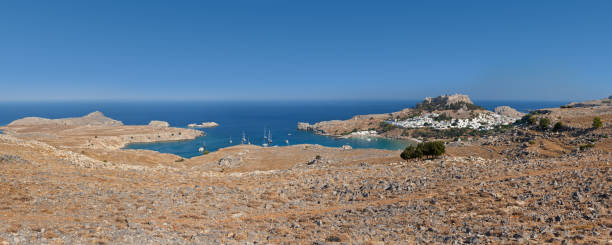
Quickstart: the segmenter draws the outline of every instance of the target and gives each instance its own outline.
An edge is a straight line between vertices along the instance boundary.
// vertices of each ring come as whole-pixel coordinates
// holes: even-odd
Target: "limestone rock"
[[[235,167],[239,166],[243,164],[242,158],[229,155],[222,158],[218,161],[218,165],[222,167],[232,168]]]
[[[165,121],[152,120],[148,125],[150,126],[157,127],[169,127],[169,123]]]
[[[519,118],[525,115],[525,113],[520,112],[515,109],[508,106],[499,106],[494,109],[494,111],[495,113],[503,116],[506,116],[514,118]]]
[[[57,119],[51,119],[36,117],[28,117],[11,122],[8,126],[21,126],[44,125],[53,124],[57,125],[78,126],[121,126],[124,124],[120,121],[116,120],[106,117],[102,112],[96,111],[82,117],[69,118]]]
[[[474,103],[470,100],[469,96],[462,94],[455,94],[453,95],[442,95],[435,98],[427,97],[424,100],[424,102],[429,103],[443,102],[446,106],[458,103],[463,102],[467,104],[472,104]]]
[[[219,126],[219,124],[215,122],[203,122],[200,124],[192,123],[188,125],[188,127],[193,128],[210,128]]]

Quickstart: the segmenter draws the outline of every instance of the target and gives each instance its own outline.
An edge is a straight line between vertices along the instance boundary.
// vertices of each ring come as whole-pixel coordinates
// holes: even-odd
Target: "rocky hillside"
[[[57,119],[51,119],[36,117],[28,117],[11,122],[8,126],[23,126],[46,125],[53,124],[57,125],[76,126],[84,126],[88,125],[95,126],[120,126],[124,124],[120,121],[114,120],[105,116],[104,114],[98,111],[96,111],[82,117],[69,118]]]
[[[515,109],[508,106],[499,106],[494,109],[494,113],[504,116],[519,118],[525,115],[525,113],[520,112]]]
[[[128,143],[139,143],[184,140],[193,139],[203,135],[203,131],[191,129],[169,127],[168,122],[158,121],[153,121],[148,125],[125,125],[120,121],[109,118],[105,116],[100,112],[96,111],[82,117],[75,118],[49,119],[37,117],[30,117],[17,120],[4,127],[0,127],[4,134],[10,135],[27,139],[35,139],[55,146],[62,145],[62,147],[70,148],[76,151],[80,151],[84,149],[96,149],[105,150],[112,149],[116,150],[126,146]]]
[[[403,129],[399,129],[392,123],[387,122],[392,121],[397,122],[397,125],[403,125],[399,122],[406,120],[414,120],[423,123],[416,123],[420,125],[424,123],[429,124],[427,117],[420,120],[417,118],[425,114],[444,115],[434,120],[451,120],[453,119],[467,121],[476,118],[494,118],[504,117],[499,120],[483,120],[487,123],[508,123],[520,118],[523,114],[507,106],[496,108],[496,112],[492,112],[474,104],[467,95],[457,94],[453,95],[444,95],[433,98],[427,97],[414,108],[407,108],[401,111],[384,114],[361,115],[355,116],[348,120],[339,120],[325,121],[312,124],[302,122],[298,123],[298,129],[312,132],[324,135],[341,136],[364,135],[363,131],[371,132],[376,131],[381,136],[395,138],[412,138],[410,133]],[[465,125],[473,125],[470,123],[465,123]]]
[[[57,141],[52,145],[40,142],[52,138],[47,131],[31,131],[18,137],[0,134],[0,204],[0,244],[464,244],[607,244],[612,238],[612,167],[612,133],[609,119],[604,119],[604,126],[597,130],[555,132],[516,128],[497,136],[447,144],[447,154],[437,159],[402,161],[398,152],[367,149],[345,149],[306,145],[282,147],[236,146],[191,159],[149,151],[84,148],[77,150],[65,141]],[[78,127],[69,129],[75,138],[113,133],[117,137],[128,137],[127,131],[106,131],[130,126],[107,127],[89,127],[91,131],[84,136]],[[43,127],[31,127],[30,130],[47,130]],[[584,114],[585,119],[591,119],[594,114]],[[151,130],[160,130],[149,126],[139,126]],[[37,136],[29,140],[20,138]]]
[[[564,106],[561,107],[565,108],[582,107],[592,107],[601,106],[612,105],[612,96],[610,96],[607,98],[582,102],[573,102],[568,104]]]
[[[484,108],[473,104],[473,103],[467,95],[459,94],[453,95],[443,95],[433,98],[428,97],[422,102],[417,104],[416,107],[417,110],[423,110],[431,112],[435,111],[448,110],[484,110]]]

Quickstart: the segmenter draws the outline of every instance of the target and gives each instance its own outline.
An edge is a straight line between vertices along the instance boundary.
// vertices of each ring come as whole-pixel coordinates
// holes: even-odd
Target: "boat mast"
[[[269,129],[268,132],[268,143],[271,144],[272,142],[271,133],[271,129]]]

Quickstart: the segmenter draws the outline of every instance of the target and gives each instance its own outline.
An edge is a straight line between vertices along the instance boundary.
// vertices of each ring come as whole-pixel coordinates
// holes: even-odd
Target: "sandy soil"
[[[36,126],[3,128],[7,134],[0,136],[0,194],[0,240],[0,244],[82,244],[209,244],[264,243],[268,244],[317,243],[367,244],[446,243],[571,243],[604,244],[612,242],[612,126],[603,112],[604,127],[596,130],[572,129],[562,132],[539,131],[532,127],[520,127],[499,135],[447,144],[447,154],[440,158],[405,161],[399,158],[399,151],[364,149],[347,150],[311,145],[266,148],[247,145],[227,148],[199,157],[184,159],[174,155],[140,150],[120,150],[120,146],[131,140],[178,139],[172,137],[187,137],[187,129],[155,128],[143,126]],[[559,116],[587,122],[592,114],[579,115],[581,109],[563,109]]]

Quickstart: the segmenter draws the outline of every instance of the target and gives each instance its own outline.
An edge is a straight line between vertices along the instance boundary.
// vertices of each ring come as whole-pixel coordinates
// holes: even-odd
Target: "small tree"
[[[441,155],[445,153],[445,147],[444,142],[439,141],[430,142],[420,143],[415,146],[411,145],[405,148],[405,149],[400,155],[402,159],[407,160],[416,158],[420,158],[424,156],[432,157],[436,157]]]
[[[528,114],[527,119],[528,124],[532,124],[530,125],[536,124],[536,117],[532,115],[529,115]]]
[[[553,131],[557,131],[556,132],[563,130],[564,126],[562,122],[560,121],[556,123],[555,123],[553,127]]]
[[[409,145],[411,146],[406,147],[404,151],[400,155],[402,159],[406,160],[423,157],[423,153],[421,148],[416,147],[413,145]]]
[[[439,141],[436,141],[432,142],[427,142],[423,145],[425,145],[425,149],[424,154],[425,155],[432,157],[436,157],[441,155],[445,153],[445,147],[444,142]]]
[[[546,130],[549,126],[550,124],[550,120],[548,118],[544,117],[542,117],[539,122],[539,126],[542,130]]]
[[[600,117],[595,117],[593,120],[592,126],[596,129],[602,127],[603,125],[603,124]]]

